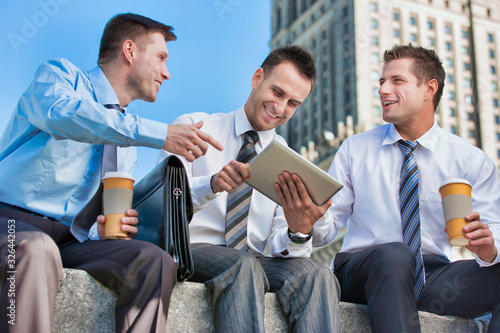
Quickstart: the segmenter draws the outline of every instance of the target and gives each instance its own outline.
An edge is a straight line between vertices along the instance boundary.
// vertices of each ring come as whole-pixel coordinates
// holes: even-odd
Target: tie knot
[[[253,144],[251,145],[255,145],[259,140],[259,137],[257,132],[253,130],[251,130],[244,133],[244,141]]]
[[[416,142],[400,139],[398,142],[400,148],[402,152],[406,155],[407,153],[411,153],[415,150],[418,145],[418,142]]]
[[[104,104],[103,106],[108,109],[114,109],[120,111],[121,113],[125,113],[125,112],[121,107],[119,104]]]

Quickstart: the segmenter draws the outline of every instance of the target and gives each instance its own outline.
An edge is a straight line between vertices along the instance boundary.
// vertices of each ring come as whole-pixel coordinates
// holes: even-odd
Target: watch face
[[[291,241],[296,244],[303,244],[307,242],[312,236],[312,232],[308,235],[305,236],[307,237],[300,236],[296,234],[294,234],[289,231],[288,232],[288,236]]]
[[[308,238],[305,238],[300,236],[290,235],[289,237],[292,242],[298,244],[302,244],[308,241]]]

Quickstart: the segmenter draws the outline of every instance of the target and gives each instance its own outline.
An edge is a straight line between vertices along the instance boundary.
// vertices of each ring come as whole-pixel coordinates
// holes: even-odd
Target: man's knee
[[[374,264],[374,271],[385,276],[389,279],[405,278],[414,275],[415,267],[416,263],[414,255],[409,247],[405,244],[397,242],[379,245],[374,248],[370,260],[372,260]]]
[[[25,231],[16,233],[16,258],[33,262],[44,262],[49,263],[51,262],[62,267],[62,264],[59,249],[50,236],[40,231]]]

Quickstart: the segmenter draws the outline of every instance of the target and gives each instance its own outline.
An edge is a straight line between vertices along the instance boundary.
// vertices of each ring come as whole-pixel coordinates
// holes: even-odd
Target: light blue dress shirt
[[[120,147],[143,146],[161,149],[167,136],[167,125],[165,124],[103,107],[104,104],[119,104],[118,99],[112,87],[99,66],[90,72],[82,71],[64,58],[46,62],[40,66],[31,85],[21,97],[0,141],[0,201],[51,217],[69,226],[76,215],[92,197],[98,188],[101,178],[101,165],[103,144],[112,144]],[[135,149],[119,149],[118,156],[118,170],[131,173],[136,161]]]

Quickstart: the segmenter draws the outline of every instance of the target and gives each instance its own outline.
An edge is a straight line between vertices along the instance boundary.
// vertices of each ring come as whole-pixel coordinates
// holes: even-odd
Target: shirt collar
[[[119,106],[119,101],[114,90],[100,67],[99,66],[87,73],[94,89],[94,93],[96,97],[98,103],[103,105],[108,104],[118,104]]]
[[[253,130],[252,126],[249,122],[243,106],[238,108],[235,115],[235,136],[239,136],[243,135],[246,131]],[[261,148],[265,147],[271,143],[275,136],[275,129],[264,131],[257,131],[259,137],[259,141],[257,144]]]
[[[437,147],[438,143],[438,139],[440,135],[440,128],[435,119],[433,125],[425,134],[416,140],[419,144],[421,146],[434,152]],[[390,124],[389,128],[388,128],[386,137],[384,140],[383,145],[390,145],[396,143],[398,140],[403,139],[393,124]]]

